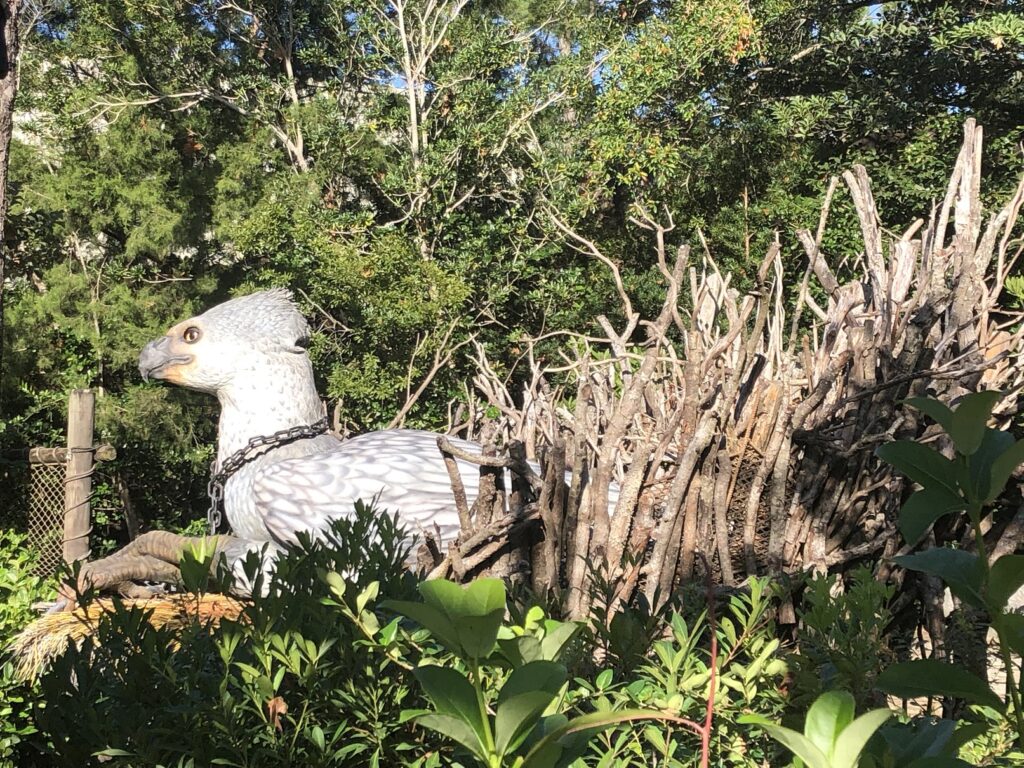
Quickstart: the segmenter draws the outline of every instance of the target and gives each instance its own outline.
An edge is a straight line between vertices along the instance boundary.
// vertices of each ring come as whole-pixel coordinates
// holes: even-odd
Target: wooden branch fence
[[[833,569],[868,559],[881,562],[905,549],[895,525],[905,483],[874,457],[875,447],[895,438],[930,439],[934,429],[900,400],[925,393],[951,404],[968,392],[992,388],[1010,393],[996,416],[1004,425],[1016,411],[1022,379],[1020,314],[1000,304],[1000,292],[1024,249],[1017,223],[1024,196],[1024,179],[1002,209],[986,215],[980,200],[982,129],[969,119],[945,197],[928,215],[895,232],[883,227],[866,170],[858,165],[828,186],[816,231],[796,233],[808,260],[792,308],[777,239],[757,270],[755,289],[742,295],[706,252],[697,259],[684,247],[670,254],[665,239],[673,224],[640,211],[634,222],[650,231],[667,296],[658,316],[646,320],[634,312],[619,280],[626,321],[618,328],[601,316],[602,339],[579,337],[580,354],[557,365],[540,364],[532,342],[517,365],[515,389],[478,348],[477,388],[488,406],[502,413],[494,434],[513,452],[502,461],[491,448],[485,473],[493,478],[497,465],[520,467],[510,514],[492,479],[472,511],[464,508],[462,545],[433,556],[434,574],[472,575],[481,571],[527,574],[535,588],[560,596],[570,617],[588,615],[595,575],[617,586],[617,601],[642,592],[655,606],[693,573],[696,557],[703,554],[723,584],[735,584],[751,574]],[[840,255],[821,247],[832,200],[843,184],[857,211],[863,245],[851,268],[840,271]],[[1017,547],[1022,525],[993,522],[993,549]],[[946,524],[931,534],[937,541],[960,540],[964,531]],[[541,458],[541,478],[522,467],[527,455]],[[507,540],[508,532],[527,528],[543,534]],[[466,420],[481,425],[482,404]],[[571,469],[571,486],[558,482]]]

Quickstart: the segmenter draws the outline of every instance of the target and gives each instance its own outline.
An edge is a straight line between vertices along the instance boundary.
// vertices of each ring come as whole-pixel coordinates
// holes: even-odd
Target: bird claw
[[[69,603],[67,598],[61,596],[54,601],[44,601],[33,603],[31,608],[42,615],[49,615],[63,612],[74,608],[74,603]]]
[[[75,610],[78,606],[79,597],[84,593],[87,587],[81,578],[80,578],[77,586],[65,582],[60,585],[58,589],[58,597],[47,613],[69,612]]]

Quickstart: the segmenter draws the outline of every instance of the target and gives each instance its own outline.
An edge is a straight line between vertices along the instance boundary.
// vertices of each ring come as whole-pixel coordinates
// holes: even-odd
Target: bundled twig
[[[970,119],[944,201],[898,236],[883,228],[865,168],[858,166],[842,176],[857,211],[864,246],[851,280],[821,245],[838,179],[829,185],[816,232],[797,232],[809,262],[789,314],[780,243],[775,241],[760,264],[754,289],[742,296],[706,251],[697,265],[685,247],[671,255],[666,239],[674,224],[639,209],[633,222],[650,231],[667,295],[658,316],[644,322],[621,289],[623,328],[599,317],[603,338],[575,336],[580,354],[559,365],[541,366],[531,341],[522,359],[529,368],[521,392],[514,392],[479,348],[478,388],[501,415],[500,436],[521,442],[547,466],[534,483],[528,514],[543,521],[543,539],[528,550],[534,587],[562,592],[570,616],[589,613],[589,580],[596,567],[610,579],[630,582],[655,604],[692,573],[696,556],[704,554],[722,582],[731,583],[757,572],[819,570],[896,553],[901,542],[894,523],[904,483],[873,457],[875,447],[895,437],[917,439],[927,426],[898,404],[905,397],[927,393],[951,403],[967,392],[992,388],[1016,393],[1022,381],[1020,318],[999,305],[999,293],[1024,248],[1014,233],[1024,198],[1024,181],[1003,209],[984,220],[980,199],[981,129]],[[565,409],[561,391],[548,382],[575,380],[575,408]],[[464,520],[464,540],[491,523],[478,512]],[[604,345],[611,357],[591,356],[593,345]],[[572,471],[571,487],[562,488],[563,467]],[[1006,401],[1002,413],[1014,412],[1015,403]]]

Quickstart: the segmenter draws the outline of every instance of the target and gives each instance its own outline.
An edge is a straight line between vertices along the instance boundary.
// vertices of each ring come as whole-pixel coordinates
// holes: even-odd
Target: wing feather
[[[285,459],[265,465],[254,479],[253,494],[256,507],[272,537],[280,543],[296,543],[299,530],[315,533],[326,529],[333,520],[352,517],[356,500],[375,501],[378,509],[396,512],[413,532],[438,525],[446,541],[458,534],[459,522],[447,472],[437,447],[435,434],[410,430],[395,430],[370,433],[338,444],[336,448],[324,453]],[[460,467],[470,504],[478,492],[478,472],[476,467],[465,463]],[[479,447],[464,441],[457,441],[464,449],[479,452]]]
[[[446,467],[437,446],[437,434],[418,430],[385,430],[364,435],[331,445],[325,452],[282,459],[265,464],[254,477],[253,492],[256,513],[261,516],[268,532],[277,543],[296,543],[298,531],[316,532],[326,530],[333,520],[352,517],[357,499],[367,503],[375,501],[378,509],[397,513],[413,534],[439,526],[444,541],[452,540],[459,533],[459,520]],[[479,492],[479,467],[467,462],[457,461],[469,505],[473,504]],[[480,453],[480,445],[452,438],[453,445],[469,453]],[[610,505],[613,510],[619,489],[614,484],[610,490]]]

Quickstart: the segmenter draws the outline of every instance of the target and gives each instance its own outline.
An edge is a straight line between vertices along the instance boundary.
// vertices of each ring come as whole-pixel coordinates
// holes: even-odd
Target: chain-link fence
[[[117,454],[110,445],[94,445],[93,432],[95,399],[91,390],[72,390],[69,396],[67,446],[59,447],[13,448],[0,451],[0,526],[28,532],[28,545],[38,553],[38,574],[45,577],[53,575],[65,560],[86,560],[89,556],[89,536],[91,531],[90,504],[95,462],[113,459]]]
[[[63,560],[63,553],[65,498],[65,482],[67,475],[67,453],[61,461],[58,455],[42,457],[49,460],[38,460],[34,456],[29,460],[28,530],[29,544],[39,555],[37,570],[40,576],[49,576],[56,572]]]

